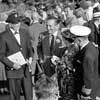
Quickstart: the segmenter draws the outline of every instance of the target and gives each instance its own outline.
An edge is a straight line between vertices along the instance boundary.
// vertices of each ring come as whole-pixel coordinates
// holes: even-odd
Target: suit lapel
[[[81,56],[79,57],[81,60],[82,61],[84,59],[85,53],[88,48],[91,44],[90,41],[83,49],[82,47],[82,51],[81,49],[79,55]]]
[[[11,40],[12,40],[19,46],[20,46],[15,37],[11,31],[12,30],[8,29],[8,32],[10,36]]]
[[[49,36],[46,36],[42,42],[43,46],[43,50],[45,54],[46,55],[50,56],[50,47],[49,40]]]
[[[53,49],[55,50],[56,48],[62,45],[62,41],[61,38],[60,33],[58,33],[54,41]]]

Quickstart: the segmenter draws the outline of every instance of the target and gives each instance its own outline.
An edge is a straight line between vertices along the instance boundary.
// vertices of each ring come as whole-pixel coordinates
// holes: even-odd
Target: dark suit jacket
[[[91,43],[87,43],[89,44],[85,46],[81,51],[79,55],[78,57],[77,55],[77,57],[79,61],[77,62],[80,62],[80,66],[76,66],[79,67],[82,69],[83,69],[83,73],[81,73],[83,77],[83,86],[84,84],[86,88],[91,89],[92,89],[91,96],[91,97],[95,98],[93,97],[99,96],[100,98],[100,85],[99,81],[98,66],[98,48],[97,48]],[[79,84],[81,84],[80,82]]]
[[[51,51],[50,47],[51,49],[50,44],[50,38],[49,40],[50,36],[48,35],[47,35],[39,41],[38,46],[38,51],[39,57],[43,59],[44,61],[46,58],[46,57],[50,56],[54,55],[59,56],[59,51],[60,53],[59,48],[60,47],[62,46],[62,37],[59,31],[57,36],[56,37],[54,45],[53,43],[52,51],[52,55],[51,55]],[[47,34],[49,34],[48,32]]]
[[[13,69],[13,65],[14,63],[10,61],[7,57],[19,51],[21,51],[25,59],[33,56],[32,49],[29,36],[28,37],[27,31],[26,31],[22,29],[19,30],[21,45],[19,45],[16,39],[9,28],[8,26],[6,30],[6,31],[3,32],[0,37],[1,38],[0,41],[0,60],[5,64],[7,73],[7,77],[10,78],[20,78],[24,76],[25,66],[21,66],[23,67],[18,70],[11,70],[12,67]]]
[[[60,51],[59,47],[62,46],[62,38],[60,34],[60,31],[56,37],[55,42],[52,46],[53,46],[51,51],[50,47],[51,49],[50,44],[50,38],[49,40],[50,36],[48,35],[43,38],[42,39],[39,44],[38,47],[38,52],[40,59],[42,59],[44,63],[43,65],[44,69],[44,73],[45,71],[46,75],[51,76],[53,75],[55,71],[54,72],[54,67],[51,63],[51,60],[50,60],[53,55],[55,55],[59,57]],[[51,52],[52,50],[52,54]]]

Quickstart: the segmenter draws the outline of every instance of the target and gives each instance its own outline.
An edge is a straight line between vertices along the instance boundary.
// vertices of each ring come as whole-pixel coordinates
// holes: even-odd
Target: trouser
[[[32,100],[32,93],[33,95],[32,90],[32,80],[30,76],[30,74],[25,74],[27,75],[23,78],[20,78],[16,79],[18,78],[14,79],[12,78],[8,79],[9,81],[9,86],[10,96],[10,100],[20,100],[20,99],[21,85],[22,87],[25,99],[26,100]]]
[[[25,100],[32,100],[33,95],[32,97],[33,93],[32,84],[32,80],[31,73],[27,75],[26,73],[26,78],[25,76],[22,80],[22,89],[24,94]]]
[[[21,86],[21,80],[23,79],[11,79],[13,78],[7,80],[9,80],[9,88],[10,96],[10,100],[20,100],[20,96]]]

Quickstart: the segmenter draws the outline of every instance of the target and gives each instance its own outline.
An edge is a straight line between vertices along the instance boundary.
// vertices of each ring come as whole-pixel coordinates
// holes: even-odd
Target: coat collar
[[[15,41],[16,45],[17,44],[20,48],[23,40],[23,37],[21,33],[21,30],[19,30],[20,38],[20,42],[21,44],[18,43],[14,35],[10,29],[9,27],[7,30],[9,34],[11,39],[14,41]]]

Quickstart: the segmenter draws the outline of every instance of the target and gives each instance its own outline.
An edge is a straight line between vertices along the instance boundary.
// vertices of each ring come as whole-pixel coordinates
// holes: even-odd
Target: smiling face
[[[47,28],[49,33],[52,34],[59,30],[59,24],[56,23],[55,19],[51,19],[47,21]]]

